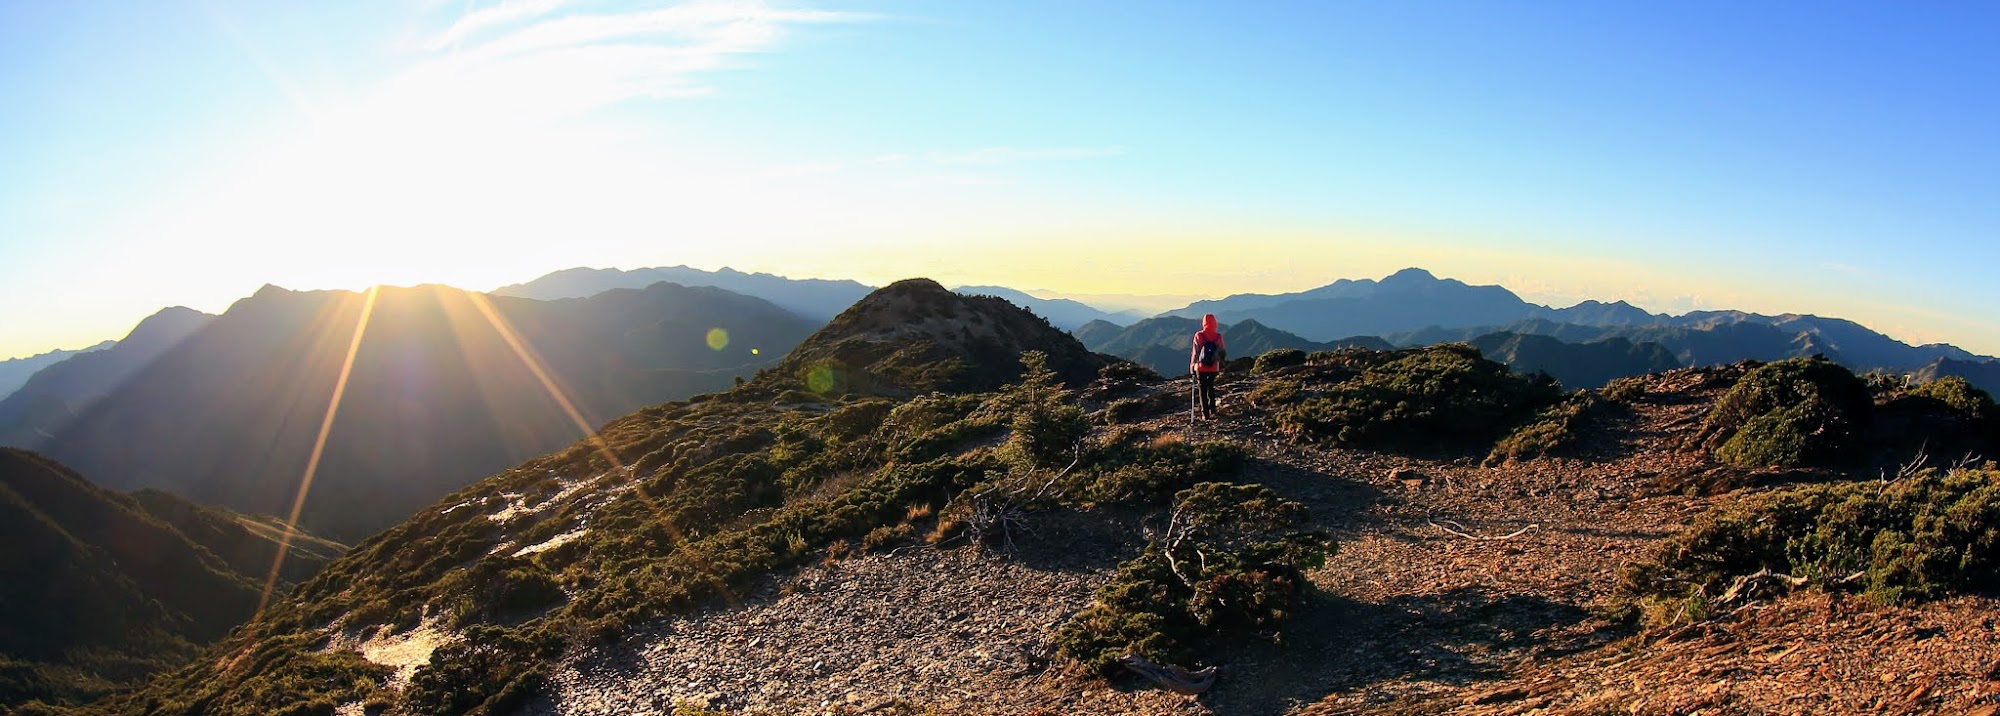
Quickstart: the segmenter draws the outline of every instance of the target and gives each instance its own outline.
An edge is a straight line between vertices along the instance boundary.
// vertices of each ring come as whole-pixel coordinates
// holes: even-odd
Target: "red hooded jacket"
[[[1201,330],[1194,334],[1190,355],[1190,372],[1217,373],[1226,358],[1226,350],[1224,340],[1217,327],[1217,320],[1213,314],[1204,314]],[[1212,366],[1201,366],[1197,359],[1199,348],[1205,342],[1212,342],[1216,347],[1216,360]]]

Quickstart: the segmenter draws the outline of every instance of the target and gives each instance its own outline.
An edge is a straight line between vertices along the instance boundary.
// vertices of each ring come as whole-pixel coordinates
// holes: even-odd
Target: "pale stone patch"
[[[392,627],[386,625],[360,632],[344,632],[330,641],[327,651],[347,650],[356,652],[371,663],[397,669],[384,686],[390,689],[400,691],[408,686],[416,668],[428,663],[435,649],[459,639],[457,635],[439,627],[437,619],[426,619],[416,627],[405,633],[392,633]],[[369,635],[364,639],[361,634]]]
[[[523,557],[556,548],[583,536],[589,532],[588,528],[579,527],[570,531],[559,534],[540,543],[523,547],[513,553],[514,557]]]

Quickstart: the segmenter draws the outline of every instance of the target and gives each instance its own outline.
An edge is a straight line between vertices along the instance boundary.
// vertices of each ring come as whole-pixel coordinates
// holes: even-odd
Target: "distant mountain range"
[[[870,292],[872,288],[851,280],[793,279],[762,273],[744,273],[726,267],[714,272],[680,266],[626,270],[616,269],[574,268],[557,271],[525,283],[505,286],[492,291],[493,295],[547,300],[593,296],[608,290],[622,288],[641,288],[664,281],[691,287],[714,287],[760,298],[799,315],[821,322],[827,321]]]
[[[819,325],[765,301],[719,289],[661,284],[554,301],[481,296],[449,287],[384,288],[377,297],[301,521],[335,539],[358,540],[406,516],[409,511],[481,476],[574,441],[580,431],[515,350],[514,341],[538,359],[569,402],[592,424],[637,408],[725,387],[760,364],[777,361]],[[40,442],[41,450],[119,489],[151,487],[248,512],[284,515],[292,504],[365,301],[362,294],[338,291],[296,292],[267,286],[162,355]],[[512,338],[489,323],[482,301],[512,330]]]
[[[574,268],[556,271],[533,280],[496,289],[492,294],[541,299],[585,297],[613,289],[641,287],[664,280],[686,286],[711,286],[762,298],[805,317],[828,321],[874,289],[852,280],[793,279],[762,273],[745,273],[724,267],[716,272],[678,266],[626,270],[616,269]],[[997,286],[962,286],[952,290],[963,294],[997,296],[1034,312],[1063,330],[1072,330],[1092,320],[1108,320],[1124,325],[1147,317],[1142,311],[1107,311],[1072,299],[1039,297],[1020,290]]]
[[[0,666],[0,711],[32,699],[56,703],[83,701],[189,658],[199,645],[215,639],[252,615],[277,549],[274,525],[212,508],[198,507],[159,492],[125,496],[99,487],[46,456],[14,449],[0,449],[0,583]],[[282,586],[313,572],[344,551],[344,547],[309,535],[296,535]]]
[[[116,341],[106,340],[95,345],[77,350],[55,350],[27,357],[4,360],[0,360],[0,399],[3,399],[25,384],[31,376],[42,369],[79,354],[106,349],[114,345]]]
[[[1319,342],[1360,335],[1378,336],[1430,326],[1451,327],[1499,325],[1530,316],[1534,307],[1499,286],[1470,286],[1455,280],[1440,280],[1420,269],[1406,269],[1381,280],[1339,280],[1329,285],[1297,293],[1273,295],[1241,294],[1218,300],[1198,302],[1167,314],[1195,319],[1209,312],[1226,324],[1248,319]]]
[[[996,286],[961,286],[952,290],[962,294],[995,296],[1027,309],[1059,328],[1073,332],[1085,324],[1096,321],[1127,325],[1146,318],[1145,314],[1135,311],[1106,311],[1075,300],[1064,298],[1041,298],[1019,290]]]
[[[1319,342],[1360,335],[1380,336],[1401,347],[1469,340],[1495,333],[1547,336],[1571,343],[1586,343],[1614,338],[1662,345],[1684,365],[1705,365],[1823,354],[1856,370],[1884,370],[1908,374],[1942,359],[1980,364],[1994,360],[1946,344],[1909,345],[1844,319],[1795,314],[1771,316],[1735,311],[1699,311],[1677,316],[1650,313],[1625,303],[1587,301],[1564,309],[1528,303],[1500,286],[1474,286],[1412,268],[1381,279],[1342,280],[1307,291],[1278,295],[1244,294],[1194,304],[1168,313],[1189,318],[1212,312],[1225,323],[1249,320]]]
[[[1622,301],[1585,301],[1563,309],[1533,304],[1501,286],[1475,286],[1412,267],[1380,279],[1342,279],[1317,288],[1287,294],[1244,294],[1198,302],[1158,315],[1192,320],[1212,312],[1226,325],[1249,323],[1277,334],[1244,342],[1235,353],[1243,357],[1270,347],[1312,348],[1339,345],[1377,345],[1382,339],[1399,347],[1468,341],[1495,334],[1550,337],[1574,345],[1621,337],[1632,344],[1659,344],[1681,365],[1703,365],[1824,354],[1855,369],[1910,373],[1941,359],[1970,362],[1990,360],[1948,345],[1910,346],[1847,320],[1795,314],[1768,316],[1737,311],[1700,311],[1678,316],[1652,313]],[[868,287],[853,281],[795,280],[771,275],[674,267],[629,270],[576,268],[556,272],[527,283],[501,289],[500,293],[536,297],[589,295],[613,287],[666,278],[690,285],[712,285],[762,297],[803,315],[826,319],[867,292]],[[1177,361],[1163,345],[1141,350],[1140,345],[1159,343],[1162,324],[1139,326],[1147,319],[1134,309],[1114,310],[1048,292],[1032,293],[1001,286],[977,285],[956,287],[958,293],[1002,297],[1077,335],[1088,346],[1162,369]],[[1597,384],[1598,377],[1658,363],[1643,355],[1631,354],[1605,365],[1591,366],[1590,354],[1607,360],[1627,349],[1612,345],[1552,363],[1578,387]],[[1136,328],[1123,339],[1112,339],[1109,327]]]
[[[1669,351],[1655,343],[1636,343],[1619,337],[1581,345],[1544,336],[1499,332],[1471,337],[1458,337],[1432,342],[1468,342],[1489,358],[1522,373],[1546,372],[1569,388],[1596,388],[1618,377],[1658,372],[1683,367]],[[1148,319],[1123,329],[1102,321],[1079,328],[1078,338],[1093,350],[1131,359],[1166,375],[1186,373],[1191,336],[1200,327],[1197,319],[1168,316]],[[1374,337],[1354,337],[1327,343],[1316,342],[1248,320],[1221,326],[1232,358],[1253,357],[1281,347],[1310,352],[1350,347],[1384,350],[1395,348],[1390,342]]]
[[[144,367],[206,325],[214,316],[183,307],[166,308],[142,321],[123,339],[104,349],[76,355],[40,370],[17,390],[0,401],[0,445],[35,447],[48,438],[56,429],[71,422],[88,405],[117,389]]]
[[[1663,372],[1684,366],[1664,347],[1656,343],[1636,343],[1621,337],[1586,343],[1569,343],[1545,336],[1516,334],[1501,332],[1478,337],[1468,341],[1488,359],[1506,364],[1518,373],[1546,372],[1568,388],[1598,388],[1617,378]]]
[[[1078,338],[1091,350],[1121,357],[1146,366],[1166,376],[1177,376],[1187,373],[1192,335],[1201,327],[1199,319],[1174,316],[1162,316],[1144,320],[1122,329],[1105,322],[1091,323],[1079,329]],[[1230,359],[1253,357],[1274,349],[1289,348],[1307,351],[1331,350],[1339,347],[1392,348],[1387,342],[1375,338],[1361,337],[1326,343],[1307,340],[1294,334],[1268,327],[1254,320],[1245,320],[1237,323],[1220,325]]]

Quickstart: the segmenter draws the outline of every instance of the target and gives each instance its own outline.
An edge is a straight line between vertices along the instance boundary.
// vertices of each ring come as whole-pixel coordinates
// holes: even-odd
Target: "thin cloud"
[[[756,173],[757,177],[771,179],[778,179],[825,175],[839,173],[845,169],[845,165],[840,163],[805,163],[778,166],[769,168]]]
[[[470,11],[422,45],[430,56],[382,85],[374,103],[378,114],[394,115],[392,122],[432,116],[442,121],[528,121],[581,112],[631,99],[702,96],[714,90],[701,76],[731,67],[734,57],[773,51],[793,27],[808,24],[862,21],[869,17],[853,13],[773,8],[754,0],[705,0],[667,5],[650,3],[617,11],[579,13],[568,0],[515,0]]]
[[[1065,161],[1100,158],[1122,155],[1127,150],[1122,146],[1082,147],[1013,147],[1001,146],[949,152],[934,152],[926,156],[929,160],[940,164],[963,165],[995,165],[1034,162]]]
[[[490,27],[502,26],[545,15],[567,4],[567,0],[513,0],[477,10],[471,10],[471,1],[467,1],[468,10],[462,18],[447,30],[429,43],[429,48],[433,50],[455,48],[468,37]]]

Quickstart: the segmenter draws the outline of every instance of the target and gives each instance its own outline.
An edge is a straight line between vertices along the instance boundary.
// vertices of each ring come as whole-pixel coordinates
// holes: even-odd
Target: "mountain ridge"
[[[1447,334],[1460,341],[1495,332],[1540,333],[1579,343],[1620,335],[1637,342],[1657,342],[1674,348],[1682,363],[1704,365],[1723,364],[1745,359],[1769,360],[1823,353],[1835,356],[1859,370],[1885,369],[1908,374],[1940,357],[1991,360],[1947,344],[1909,345],[1850,320],[1797,313],[1766,315],[1734,310],[1699,310],[1677,315],[1651,313],[1621,300],[1607,303],[1590,299],[1562,309],[1530,303],[1501,286],[1473,286],[1453,279],[1440,279],[1421,268],[1403,269],[1379,281],[1342,279],[1321,287],[1285,294],[1246,294],[1196,303],[1167,314],[1193,317],[1212,312],[1226,323],[1252,318],[1265,325],[1319,341],[1356,335],[1380,335],[1399,345],[1436,341],[1430,337]],[[1574,328],[1536,329],[1535,320]]]
[[[827,321],[873,289],[853,280],[793,279],[766,273],[745,273],[726,267],[711,272],[684,266],[630,269],[578,267],[556,271],[527,282],[503,286],[492,291],[491,295],[541,299],[584,298],[615,288],[641,288],[663,281],[689,286],[715,287],[761,298],[792,312],[816,321]]]
[[[122,339],[103,350],[79,354],[38,371],[14,392],[0,399],[0,445],[31,448],[40,446],[50,435],[96,401],[113,392],[163,354],[201,330],[215,317],[183,306],[163,309],[142,320]]]
[[[713,288],[661,284],[551,301],[481,295],[441,286],[380,288],[301,523],[335,539],[359,540],[468,481],[573,441],[582,431],[568,416],[572,408],[592,424],[640,407],[725,387],[810,334],[812,323],[765,301]],[[95,403],[41,446],[51,455],[120,489],[154,487],[251,513],[288,513],[366,299],[364,294],[341,291],[296,292],[269,285],[233,305],[195,337],[161,356],[118,391]],[[525,348],[546,372],[539,376],[514,348]],[[547,393],[544,376],[563,392],[560,400]]]
[[[79,349],[55,349],[33,355],[4,360],[0,360],[0,399],[6,398],[27,382],[37,371],[79,354],[107,349],[116,344],[117,340],[107,340]]]

